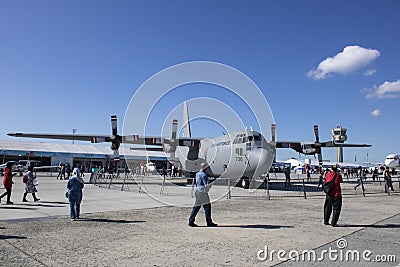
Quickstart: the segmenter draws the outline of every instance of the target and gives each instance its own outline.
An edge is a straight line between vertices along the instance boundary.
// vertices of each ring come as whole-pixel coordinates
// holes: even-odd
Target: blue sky
[[[398,139],[399,125],[400,67],[400,38],[398,34],[400,1],[96,1],[3,1],[0,5],[0,92],[2,96],[2,116],[1,139],[8,139],[5,133],[18,131],[70,133],[74,127],[81,133],[110,133],[109,116],[114,114],[118,115],[121,123],[130,100],[136,89],[153,74],[175,64],[197,60],[214,61],[229,65],[245,73],[259,86],[269,103],[276,121],[278,140],[313,140],[313,124],[319,124],[322,141],[331,139],[331,128],[339,124],[348,128],[348,142],[370,143],[374,147],[367,149],[346,149],[344,157],[346,161],[365,161],[368,152],[368,160],[381,162],[388,153],[400,153]],[[279,150],[278,160],[299,156],[290,150]],[[334,160],[335,150],[325,149],[324,158]],[[207,134],[200,130],[196,134],[203,136]],[[211,89],[205,85],[204,93]]]

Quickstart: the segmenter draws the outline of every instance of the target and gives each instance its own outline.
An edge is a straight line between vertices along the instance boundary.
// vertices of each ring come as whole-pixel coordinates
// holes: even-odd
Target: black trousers
[[[330,216],[331,216],[333,210],[332,220],[331,224],[334,225],[336,225],[340,215],[342,204],[342,197],[336,197],[327,195],[326,198],[324,206],[324,221],[325,223],[329,223]]]
[[[0,198],[0,199],[7,195],[7,202],[10,202],[12,189],[11,188],[7,189],[6,187],[6,192],[1,195]]]

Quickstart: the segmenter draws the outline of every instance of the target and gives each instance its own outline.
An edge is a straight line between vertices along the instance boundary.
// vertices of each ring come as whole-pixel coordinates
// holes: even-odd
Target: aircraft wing
[[[87,141],[89,142],[96,143],[109,142],[116,138],[120,139],[121,144],[122,143],[144,145],[162,146],[164,144],[171,144],[172,142],[176,142],[178,146],[198,146],[200,142],[203,138],[184,137],[175,139],[156,136],[141,136],[137,135],[117,136],[115,137],[107,135],[80,134],[53,134],[31,133],[8,133],[7,135],[15,137],[34,138],[48,139],[67,140]]]
[[[274,144],[276,144],[276,148],[289,148],[293,149],[297,151],[301,151],[301,142],[295,141],[278,141]]]
[[[162,146],[165,144],[169,144],[176,143],[177,146],[199,146],[200,142],[203,138],[184,137],[174,138],[176,139],[170,138],[156,136],[152,136],[154,137],[148,136],[131,135],[129,136],[122,136],[122,138],[121,142],[124,143],[130,144],[145,145],[158,146]],[[148,148],[149,150],[152,148]],[[133,149],[134,151],[134,148],[130,148]]]
[[[330,142],[324,142],[320,144],[324,147],[370,147],[373,145],[365,144],[359,144],[343,143],[336,143],[332,141],[328,141]]]
[[[52,139],[65,140],[69,140],[88,141],[94,143],[107,142],[111,139],[109,135],[102,135],[80,134],[53,134],[31,133],[8,133],[7,135],[15,137],[33,138]]]

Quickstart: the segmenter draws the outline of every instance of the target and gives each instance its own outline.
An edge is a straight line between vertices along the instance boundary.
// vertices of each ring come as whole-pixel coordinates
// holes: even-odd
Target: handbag
[[[334,178],[330,181],[326,183],[326,181],[323,185],[323,191],[324,191],[326,195],[330,195],[331,191],[332,192],[334,185],[337,175],[337,172],[334,176]]]

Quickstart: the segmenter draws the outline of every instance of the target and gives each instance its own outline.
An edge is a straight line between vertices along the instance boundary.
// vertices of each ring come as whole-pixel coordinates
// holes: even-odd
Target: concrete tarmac
[[[220,225],[215,228],[200,227],[194,228],[186,226],[191,207],[172,207],[155,200],[142,193],[103,189],[89,185],[85,185],[82,220],[69,221],[69,206],[64,195],[66,181],[58,181],[53,177],[39,177],[38,195],[42,200],[38,202],[22,203],[23,185],[16,176],[12,200],[16,205],[6,205],[4,198],[0,207],[0,266],[204,266],[272,266],[278,264],[286,266],[397,266],[400,262],[399,230],[400,226],[400,195],[373,194],[363,198],[358,195],[344,197],[341,217],[337,228],[323,225],[323,197],[311,197],[304,199],[299,197],[285,198],[236,198],[213,203],[213,220]],[[361,253],[367,250],[371,251],[370,260],[351,261],[344,259],[331,259],[327,256],[322,257],[322,251],[332,249],[338,250],[338,238],[347,245],[342,249],[342,254],[350,250],[357,250]],[[301,253],[305,251],[315,251],[318,260],[301,260]],[[201,226],[205,225],[204,212],[200,211],[196,222]],[[384,256],[392,262],[377,262],[375,256]],[[182,204],[192,203],[192,198],[182,198]],[[297,251],[299,256],[295,262]]]

